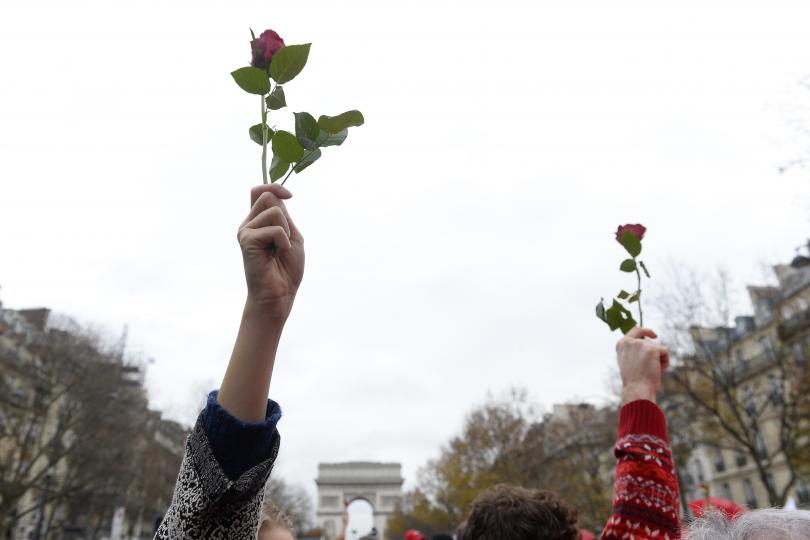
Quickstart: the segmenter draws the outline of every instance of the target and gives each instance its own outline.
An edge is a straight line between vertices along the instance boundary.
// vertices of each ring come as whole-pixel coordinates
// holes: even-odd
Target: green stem
[[[638,300],[637,300],[639,312],[639,327],[643,327],[643,313],[641,295],[641,275],[639,269],[639,265],[638,261],[634,258],[635,266],[635,270],[637,277],[637,288]]]
[[[291,164],[291,168],[283,179],[280,184],[283,185],[284,185],[287,180],[290,176],[294,170],[295,166],[295,164]]]
[[[294,170],[296,165],[301,162],[303,161],[316,150],[311,150],[304,154],[301,159],[297,163],[291,164],[291,167],[289,171],[280,184],[283,185],[292,173]]]
[[[265,95],[260,96],[261,102],[262,139],[262,172],[263,184],[268,184],[267,152],[267,124],[266,126],[267,118],[267,110],[266,108]]]

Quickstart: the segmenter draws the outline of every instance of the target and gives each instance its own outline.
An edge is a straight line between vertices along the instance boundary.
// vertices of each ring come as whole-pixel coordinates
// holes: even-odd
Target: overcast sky
[[[245,293],[236,229],[248,210],[249,188],[261,182],[259,148],[247,138],[247,127],[258,122],[259,100],[238,90],[228,73],[249,60],[248,29],[275,28],[289,44],[313,42],[309,65],[286,89],[289,108],[275,115],[274,124],[291,127],[292,110],[328,114],[359,107],[368,122],[288,185],[295,195],[288,207],[307,240],[307,272],[280,350],[270,395],[284,407],[279,475],[313,490],[318,461],[367,460],[401,461],[410,487],[418,470],[460,426],[465,413],[492,393],[523,385],[539,403],[604,399],[615,338],[592,314],[595,302],[633,284],[616,270],[623,253],[611,236],[619,222],[643,222],[649,229],[644,255],[653,275],[648,292],[666,288],[662,268],[673,261],[707,270],[724,265],[742,298],[746,282],[762,281],[762,262],[787,262],[808,235],[810,192],[807,169],[780,174],[777,168],[803,152],[792,121],[806,116],[810,93],[798,83],[810,73],[810,8],[803,2],[680,2],[668,9],[649,2],[375,1],[246,2],[166,1],[109,2],[6,0],[0,6],[0,297],[8,308],[45,306],[117,332],[128,323],[131,352],[155,359],[147,378],[152,406],[187,421],[189,405],[201,387],[218,384],[230,353]]]

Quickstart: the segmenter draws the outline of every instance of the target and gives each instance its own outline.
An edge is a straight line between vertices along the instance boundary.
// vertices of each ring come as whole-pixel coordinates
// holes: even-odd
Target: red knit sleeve
[[[669,540],[679,540],[681,526],[678,487],[671,451],[668,441],[664,413],[653,403],[644,399],[626,404],[620,411],[618,439],[614,451],[617,461],[614,485],[613,512],[602,533],[602,539]]]

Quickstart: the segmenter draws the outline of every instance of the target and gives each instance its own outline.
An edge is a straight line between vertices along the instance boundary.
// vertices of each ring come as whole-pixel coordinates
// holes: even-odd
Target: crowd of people
[[[248,293],[237,338],[220,390],[212,392],[188,440],[172,503],[157,533],[157,539],[291,540],[295,537],[288,520],[270,506],[262,507],[263,490],[279,449],[280,439],[276,426],[281,416],[280,406],[268,397],[278,344],[304,273],[304,242],[284,203],[293,195],[282,186],[271,184],[252,189],[250,211],[240,227],[238,237],[242,252]],[[636,327],[618,341],[617,354],[622,384],[622,400],[614,452],[617,460],[612,511],[601,533],[601,539],[660,540],[688,539],[693,540],[810,540],[810,511],[755,510],[732,518],[707,510],[701,519],[682,524],[677,480],[663,411],[655,404],[670,357],[652,330]],[[500,485],[479,494],[467,518],[456,530],[432,540],[574,540],[585,537],[577,525],[577,511],[552,491]],[[417,531],[409,531],[404,540],[428,540]]]

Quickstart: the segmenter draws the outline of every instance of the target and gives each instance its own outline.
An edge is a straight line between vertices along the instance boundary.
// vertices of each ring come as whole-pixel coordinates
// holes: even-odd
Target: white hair
[[[684,539],[689,540],[810,540],[810,511],[803,510],[789,511],[777,509],[762,509],[745,513],[734,519],[728,520],[718,511],[709,512],[706,516],[691,523]]]

